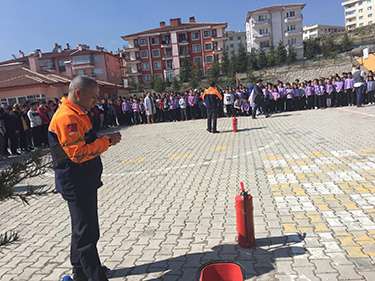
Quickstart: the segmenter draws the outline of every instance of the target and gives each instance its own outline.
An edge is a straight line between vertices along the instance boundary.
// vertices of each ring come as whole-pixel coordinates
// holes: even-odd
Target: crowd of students
[[[220,89],[224,99],[217,116],[251,116],[255,119],[257,114],[264,114],[268,116],[273,113],[298,110],[322,109],[332,107],[350,106],[375,103],[375,85],[374,76],[371,71],[366,74],[355,68],[353,72],[337,74],[327,78],[319,78],[309,81],[297,81],[285,83],[281,81],[275,84],[269,83],[265,84],[261,83],[244,85],[233,88]],[[107,128],[122,125],[128,126],[158,122],[172,122],[206,118],[206,108],[201,97],[203,89],[195,90],[191,89],[183,92],[146,93],[142,98],[134,96],[125,98],[121,97],[114,99],[100,99],[94,108],[89,112],[93,126],[96,131]],[[5,157],[30,151],[36,148],[42,148],[48,146],[48,125],[59,104],[59,99],[51,101],[26,103],[22,105],[4,106],[0,108],[0,156]],[[252,93],[255,86],[260,88],[263,94],[260,100],[255,102]]]

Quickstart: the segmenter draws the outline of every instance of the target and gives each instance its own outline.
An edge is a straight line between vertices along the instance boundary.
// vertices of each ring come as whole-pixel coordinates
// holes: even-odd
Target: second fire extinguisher
[[[234,133],[236,133],[238,129],[238,121],[235,115],[234,117],[233,115],[232,120],[232,129]]]
[[[241,193],[235,197],[235,202],[236,214],[237,238],[239,245],[244,248],[250,248],[255,246],[255,234],[254,230],[253,207],[253,203],[252,196],[245,191],[244,184],[243,182],[240,183],[241,189]]]

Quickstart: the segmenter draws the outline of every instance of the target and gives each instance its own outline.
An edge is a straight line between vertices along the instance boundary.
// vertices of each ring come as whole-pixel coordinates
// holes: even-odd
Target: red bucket
[[[244,281],[244,278],[243,273],[241,268],[238,264],[231,262],[216,262],[218,263],[213,263],[206,265],[201,269],[199,281]]]

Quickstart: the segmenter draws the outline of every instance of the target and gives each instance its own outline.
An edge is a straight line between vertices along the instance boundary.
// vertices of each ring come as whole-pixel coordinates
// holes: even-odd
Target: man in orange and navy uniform
[[[210,87],[205,90],[202,96],[202,98],[204,101],[207,111],[207,131],[211,133],[219,133],[217,130],[217,119],[220,102],[223,98],[216,86],[216,84],[214,81],[210,83]]]
[[[78,76],[70,82],[68,97],[64,98],[59,108],[54,115],[49,126],[49,141],[54,164],[56,189],[62,196],[67,201],[71,219],[72,232],[71,239],[71,250],[70,257],[73,268],[73,281],[108,281],[105,270],[100,261],[97,249],[97,243],[100,238],[97,205],[97,189],[102,186],[101,177],[103,167],[100,157],[108,148],[120,142],[122,136],[118,133],[98,137],[94,131],[88,114],[89,110],[95,105],[98,92],[98,86],[95,80],[85,76]]]

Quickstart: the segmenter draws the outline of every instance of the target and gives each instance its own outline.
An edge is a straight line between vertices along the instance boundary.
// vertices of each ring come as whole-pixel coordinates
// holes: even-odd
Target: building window
[[[363,16],[360,16],[359,18],[360,20],[363,19]]]
[[[363,9],[359,9],[358,12],[361,13],[363,12]]]
[[[368,17],[372,17],[372,14],[368,14]]]
[[[193,61],[195,65],[201,65],[202,63],[202,57],[194,57]]]
[[[179,33],[178,36],[178,41],[179,43],[186,42],[187,42],[187,34],[185,33]]]
[[[101,68],[94,68],[93,72],[94,76],[101,75],[105,74],[104,73],[104,70]]]
[[[199,40],[200,38],[200,32],[192,32],[191,36],[192,38],[192,40]]]
[[[162,35],[162,44],[165,45],[169,45],[171,41],[170,35],[169,34],[167,35]]]
[[[286,17],[288,18],[293,17],[295,17],[296,14],[295,11],[290,11],[286,13]]]
[[[172,57],[172,48],[165,48],[164,50],[165,54],[165,57]]]
[[[290,25],[287,27],[287,31],[295,31],[296,30],[296,26],[294,25]]]
[[[81,75],[79,76],[85,75],[85,73],[83,69],[79,69],[78,71],[77,69],[77,75]]]
[[[367,7],[367,10],[372,10],[372,6],[368,6],[370,7]]]
[[[234,44],[232,42],[230,45],[230,48],[234,48]]]
[[[232,41],[233,41],[233,37],[229,37],[229,40]]]
[[[209,43],[205,44],[205,51],[209,51],[213,49],[212,43]]]
[[[192,51],[193,53],[197,53],[201,52],[202,48],[201,49],[201,45],[193,45],[192,47]]]
[[[179,55],[182,56],[187,56],[189,54],[188,50],[188,46],[179,46]]]
[[[159,61],[155,61],[153,64],[153,68],[156,70],[160,70],[161,68],[161,62]]]
[[[171,60],[167,60],[166,63],[166,69],[168,70],[172,70],[173,68],[173,61]]]
[[[295,38],[290,38],[292,39],[288,39],[288,45],[292,46],[297,44],[297,39]]]
[[[267,15],[259,15],[258,18],[259,23],[260,22],[265,21],[269,18],[268,17]]]
[[[152,37],[151,40],[151,44],[154,45],[158,45],[160,42],[158,37]]]
[[[142,46],[147,45],[147,39],[143,38],[142,38],[138,40],[139,45]]]
[[[214,58],[213,57],[212,55],[208,55],[210,56],[206,56],[205,59],[206,63],[213,63]]]
[[[160,49],[153,49],[152,52],[152,57],[160,57]]]
[[[148,62],[144,62],[143,64],[142,62],[142,68],[145,72],[146,71],[150,70],[150,66]]]
[[[262,35],[268,34],[268,28],[264,28],[266,29],[261,29],[259,30],[259,34]]]
[[[241,37],[239,35],[237,38],[238,41],[241,41]]]
[[[205,30],[203,34],[204,38],[207,38],[212,36],[212,34],[211,30]]]
[[[74,56],[72,60],[72,64],[87,64],[91,63],[91,56],[89,55],[83,55],[79,56]]]
[[[148,82],[152,81],[151,80],[151,75],[150,74],[147,74],[143,75],[143,81]]]
[[[270,42],[268,41],[263,41],[261,42],[260,43],[260,48],[266,48],[270,47]]]
[[[148,58],[148,50],[141,50],[140,53],[140,57],[143,58]]]
[[[65,72],[66,70],[65,64],[64,60],[59,60],[58,62],[58,66],[59,72]]]
[[[370,21],[368,23],[369,25],[373,23],[374,22]]]

